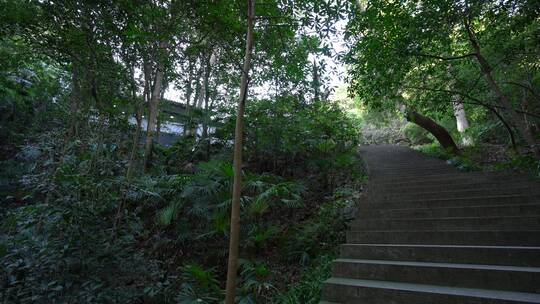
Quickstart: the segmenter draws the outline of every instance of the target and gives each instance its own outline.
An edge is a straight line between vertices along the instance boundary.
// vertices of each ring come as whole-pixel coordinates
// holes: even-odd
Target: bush
[[[291,97],[282,97],[275,101],[265,100],[253,102],[248,105],[246,112],[245,143],[246,158],[249,165],[255,172],[271,172],[275,174],[293,177],[302,177],[308,174],[319,174],[323,175],[337,171],[347,165],[335,161],[336,157],[344,159],[354,153],[359,140],[359,124],[350,117],[334,103],[324,102],[302,103]],[[227,139],[232,138],[234,127],[234,119],[226,124],[223,135]]]
[[[409,141],[411,145],[419,145],[432,143],[434,140],[432,136],[424,129],[415,124],[411,123],[407,123],[404,128],[404,134],[405,136]]]

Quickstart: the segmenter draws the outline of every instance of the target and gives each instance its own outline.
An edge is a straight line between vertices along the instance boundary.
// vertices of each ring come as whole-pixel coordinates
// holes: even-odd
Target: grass
[[[443,149],[435,142],[430,144],[414,146],[412,148],[420,152],[445,160],[449,163],[455,165],[459,170],[466,171],[504,171],[502,170],[521,172],[540,179],[540,163],[532,154],[518,154],[502,146],[492,145],[478,144],[474,146],[462,148],[459,155],[453,155]]]

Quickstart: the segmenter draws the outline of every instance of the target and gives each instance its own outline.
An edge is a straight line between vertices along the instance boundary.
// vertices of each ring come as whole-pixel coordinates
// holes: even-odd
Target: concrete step
[[[367,191],[358,209],[358,216],[347,233],[347,243],[341,246],[341,258],[333,263],[333,276],[323,284],[323,301],[347,304],[356,303],[367,304],[483,304],[540,303],[540,219],[540,183],[522,175],[505,172],[462,172],[444,162],[400,146],[366,146],[360,149],[370,176]]]
[[[507,181],[532,181],[531,179],[525,176],[513,173],[499,172],[461,172],[459,171],[454,173],[421,175],[415,176],[402,176],[398,175],[392,176],[386,176],[383,178],[370,178],[370,181],[375,184],[383,186],[391,186],[402,187],[407,185],[411,185],[423,183],[429,184],[454,183],[461,183],[465,181],[478,182],[485,182],[498,180]]]
[[[441,285],[457,287],[467,287],[487,289],[496,289],[523,292],[540,292],[540,268],[532,267],[503,266],[499,265],[461,264],[405,261],[370,260],[360,259],[341,259],[334,260],[332,267],[332,277],[386,281]],[[519,285],[513,284],[520,281]]]
[[[443,207],[437,208],[407,208],[385,209],[378,208],[368,209],[364,209],[358,214],[357,218],[361,219],[368,218],[372,219],[385,218],[429,218],[450,217],[481,216],[496,216],[505,215],[509,216],[526,215],[540,215],[540,198],[539,203],[525,204],[482,205],[474,206]]]
[[[457,170],[454,167],[443,164],[444,165],[436,164],[430,165],[424,165],[416,168],[408,166],[396,167],[381,167],[373,168],[368,172],[371,174],[391,175],[405,175],[413,173],[414,174],[422,173],[426,175],[445,174],[453,174],[461,172]]]
[[[460,172],[453,167],[447,166],[429,166],[431,167],[413,168],[407,167],[395,169],[376,168],[369,171],[370,175],[376,178],[394,178],[397,176],[401,177],[406,176],[413,176],[432,175],[436,175],[455,174]]]
[[[497,304],[540,303],[540,294],[507,291],[452,287],[431,285],[381,281],[338,278],[333,277],[324,282],[323,289],[323,296],[324,300],[353,304],[409,304],[413,303],[438,304]]]
[[[369,170],[370,173],[374,172],[378,172],[392,174],[398,174],[402,172],[413,171],[421,172],[424,171],[435,171],[437,170],[443,172],[460,172],[460,170],[454,166],[441,162],[426,162],[422,161],[420,164],[420,162],[415,165],[410,163],[406,164],[389,164],[380,166],[370,167]]]
[[[404,231],[396,230],[389,231],[379,230],[373,230],[369,231],[347,231],[347,242],[355,244],[375,243],[386,244],[421,244],[444,245],[453,245],[510,246],[529,246],[533,247],[540,246],[540,230],[495,231],[491,230],[437,230],[439,231],[413,230]]]
[[[474,196],[454,198],[445,198],[425,199],[421,198],[404,200],[405,199],[382,200],[365,202],[359,206],[359,210],[377,209],[420,208],[432,208],[455,207],[469,206],[488,205],[515,204],[531,204],[540,203],[540,195],[536,194],[511,194],[507,195],[492,195]]]
[[[369,190],[373,193],[377,193],[381,192],[388,193],[415,192],[426,192],[447,191],[460,189],[461,190],[471,189],[494,188],[512,189],[521,188],[528,188],[532,190],[540,188],[540,184],[528,181],[519,181],[511,180],[509,181],[499,180],[493,181],[466,181],[451,183],[435,183],[431,184],[427,183],[422,183],[408,184],[404,186],[400,186],[384,184],[373,183],[369,185]]]
[[[540,247],[485,246],[434,245],[390,244],[345,244],[341,246],[341,258],[378,260],[431,262],[464,264],[468,263],[475,264],[506,265],[540,267]]]
[[[373,193],[369,191],[369,197],[370,201],[386,201],[399,199],[402,200],[425,199],[439,199],[452,198],[475,197],[475,196],[480,197],[486,195],[531,195],[540,194],[540,188],[537,189],[528,187],[505,188],[499,187],[491,188],[461,189],[457,189],[422,192],[414,192],[404,191],[400,193],[384,192]]]
[[[496,230],[504,231],[521,230],[540,230],[540,216],[500,216],[486,217],[466,217],[412,218],[395,218],[373,219],[362,219],[351,222],[351,230],[405,230],[409,229],[418,230]]]

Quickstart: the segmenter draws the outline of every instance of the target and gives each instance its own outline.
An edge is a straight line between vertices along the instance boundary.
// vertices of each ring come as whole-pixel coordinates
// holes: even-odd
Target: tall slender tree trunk
[[[237,268],[239,253],[240,223],[240,206],[241,190],[242,168],[243,133],[244,125],[244,117],[245,105],[248,91],[249,75],[253,45],[253,33],[255,17],[255,0],[247,0],[248,6],[247,31],[244,63],[242,72],[241,83],[235,130],[234,159],[234,173],[233,192],[231,208],[230,233],[230,238],[227,277],[225,304],[234,304],[235,300],[236,286]]]
[[[137,152],[139,145],[142,121],[143,106],[143,102],[139,101],[136,95],[137,88],[136,87],[134,72],[134,67],[132,66],[130,70],[131,82],[131,91],[133,101],[135,104],[136,109],[135,113],[136,125],[135,131],[133,135],[133,141],[127,170],[126,175],[128,181],[131,177],[134,169]],[[146,86],[144,92],[146,94]]]
[[[154,82],[152,90],[151,98],[149,104],[149,110],[147,122],[147,131],[145,144],[144,167],[145,171],[149,170],[152,155],[152,151],[155,133],[156,133],[156,127],[158,107],[163,77],[164,71],[164,66],[163,62],[164,58],[163,59],[160,53],[160,49],[158,51],[156,63],[156,70]],[[165,47],[160,42],[160,48]]]
[[[317,63],[314,59],[313,64],[313,69],[312,74],[313,80],[312,84],[314,92],[314,99],[316,100],[320,100],[320,79],[319,72],[317,64]]]
[[[210,109],[209,105],[210,95],[210,91],[209,80],[212,66],[215,62],[216,58],[212,53],[208,56],[204,78],[204,85],[203,83],[204,91],[204,114],[203,125],[202,136],[205,142],[205,158],[209,160],[210,152],[210,143],[208,133],[210,117]]]
[[[159,104],[158,103],[157,112],[157,125],[156,138],[156,142],[160,143],[161,130],[162,120],[163,118],[161,114],[161,108]],[[160,94],[159,100],[163,101],[164,99],[164,95],[166,90],[167,84],[163,84],[162,87]]]
[[[473,140],[470,136],[465,133],[468,128],[469,128],[469,124],[464,106],[459,96],[453,96],[453,103],[454,115],[456,119],[456,123],[458,131],[461,135],[462,139],[462,145],[466,146],[474,145]]]
[[[193,63],[191,59],[189,61],[189,73],[188,80],[186,84],[186,92],[185,96],[186,110],[186,117],[184,121],[183,130],[183,135],[187,137],[189,130],[190,126],[191,114],[191,96],[193,91],[192,87],[193,75]]]
[[[528,125],[517,112],[513,107],[511,102],[506,94],[502,90],[492,75],[492,67],[482,53],[477,39],[469,22],[465,20],[465,27],[468,33],[469,41],[475,52],[475,56],[480,66],[482,72],[489,86],[499,99],[501,106],[503,106],[510,116],[513,122],[521,134],[523,138],[531,148],[536,158],[540,161],[540,147],[537,143]]]
[[[204,67],[204,64],[201,59],[201,67],[198,69],[196,74],[193,79],[195,82],[195,87],[194,91],[190,84],[191,89],[191,93],[195,93],[193,97],[193,102],[189,107],[190,111],[188,113],[188,121],[186,125],[186,130],[185,135],[190,136],[194,136],[196,139],[197,133],[197,129],[198,127],[195,121],[193,113],[193,109],[197,107],[201,97],[202,91],[202,86],[200,82]]]
[[[202,83],[199,84],[198,88],[199,90],[197,102],[197,107],[201,109],[203,108],[204,101],[205,97],[205,89],[207,78],[206,78],[208,67],[205,60],[203,67],[201,67],[201,70],[204,70],[204,75],[202,78]]]
[[[80,79],[78,68],[76,67],[75,60],[72,60],[72,90],[70,98],[70,106],[71,118],[69,130],[67,136],[68,140],[74,136],[78,136],[79,112],[80,94],[79,81],[79,77]]]

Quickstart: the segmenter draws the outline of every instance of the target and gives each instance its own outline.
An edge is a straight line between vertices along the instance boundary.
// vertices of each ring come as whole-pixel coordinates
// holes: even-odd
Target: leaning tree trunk
[[[248,0],[248,8],[247,31],[245,53],[242,75],[235,130],[234,159],[234,173],[233,192],[231,208],[230,233],[229,256],[228,263],[225,304],[234,304],[235,300],[236,282],[240,232],[240,207],[241,189],[242,167],[243,132],[244,124],[244,116],[245,106],[248,88],[248,76],[250,68],[253,45],[253,33],[255,14],[255,0]]]
[[[431,133],[439,142],[443,148],[453,154],[457,154],[459,150],[457,146],[451,136],[446,129],[431,119],[418,113],[414,111],[408,111],[406,114],[406,119],[410,122],[414,123]]]
[[[144,167],[145,171],[149,170],[151,158],[154,138],[156,131],[157,113],[164,71],[163,59],[159,51],[156,62],[156,71],[151,98],[149,104],[149,112],[147,122],[147,131],[145,145],[144,163]],[[164,48],[163,44],[160,44],[160,48]]]

